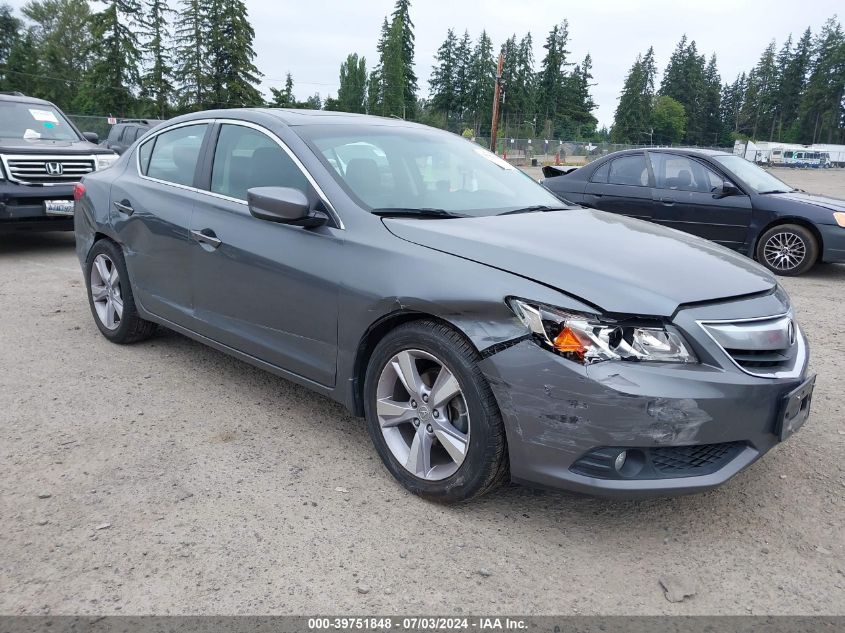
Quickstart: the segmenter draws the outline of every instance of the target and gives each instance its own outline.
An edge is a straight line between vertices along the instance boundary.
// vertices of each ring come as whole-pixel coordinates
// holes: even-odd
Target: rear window
[[[192,187],[201,146],[208,124],[197,124],[177,128],[160,134],[143,144],[139,152],[139,158],[142,173],[149,177],[168,182]]]

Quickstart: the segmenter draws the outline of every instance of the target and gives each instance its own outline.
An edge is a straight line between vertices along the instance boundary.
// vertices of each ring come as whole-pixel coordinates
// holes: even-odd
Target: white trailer
[[[748,160],[758,164],[799,168],[812,168],[845,167],[845,145],[833,145],[823,144],[805,145],[773,142],[735,141],[734,154],[742,156]]]

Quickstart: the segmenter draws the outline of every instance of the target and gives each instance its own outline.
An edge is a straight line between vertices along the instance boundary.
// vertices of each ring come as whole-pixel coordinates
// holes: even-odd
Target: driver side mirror
[[[328,222],[327,214],[317,210],[312,210],[309,201],[303,192],[297,189],[282,187],[257,187],[247,190],[247,196],[248,207],[252,216],[262,220],[310,228],[320,226]]]
[[[91,143],[95,144],[99,144],[99,135],[94,132],[83,132],[83,136],[85,140]]]
[[[724,181],[720,192],[718,190],[714,196],[716,199],[731,196],[742,195],[742,193],[737,186],[729,181]]]

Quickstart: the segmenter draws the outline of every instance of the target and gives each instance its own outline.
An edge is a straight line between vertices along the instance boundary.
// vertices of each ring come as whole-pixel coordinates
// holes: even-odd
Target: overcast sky
[[[815,31],[844,4],[839,0],[705,0],[693,2],[676,0],[414,0],[411,9],[416,38],[416,66],[422,94],[427,95],[433,56],[451,26],[460,34],[467,28],[474,40],[484,28],[493,39],[497,52],[502,42],[515,32],[519,38],[529,30],[533,34],[537,64],[543,57],[542,45],[551,26],[565,18],[569,20],[571,61],[579,61],[589,52],[593,59],[594,86],[592,95],[599,106],[595,113],[600,125],[610,125],[625,75],[638,53],[655,46],[660,77],[671,52],[684,32],[697,43],[700,53],[716,52],[723,81],[753,66],[772,37],[780,45],[791,31],[796,40],[808,25]],[[323,97],[337,93],[339,66],[349,52],[365,55],[370,67],[376,60],[375,47],[383,17],[392,10],[393,0],[245,0],[256,32],[257,65],[265,76],[263,88],[283,86],[286,72],[293,74],[296,95],[300,100],[318,91]],[[26,0],[10,0],[13,6],[22,6]]]

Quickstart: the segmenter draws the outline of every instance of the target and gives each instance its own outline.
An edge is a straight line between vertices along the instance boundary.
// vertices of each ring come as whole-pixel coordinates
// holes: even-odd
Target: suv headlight
[[[596,315],[568,312],[560,309],[511,297],[507,302],[516,315],[531,331],[537,341],[543,346],[575,362],[586,364],[609,360],[660,362],[695,363],[697,358],[680,333],[670,326],[657,323],[647,324],[641,319],[602,320]]]
[[[96,155],[97,167],[97,171],[110,167],[119,159],[119,155],[112,153],[114,154]]]

